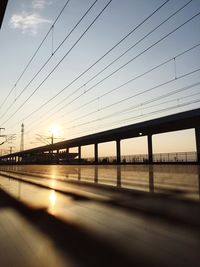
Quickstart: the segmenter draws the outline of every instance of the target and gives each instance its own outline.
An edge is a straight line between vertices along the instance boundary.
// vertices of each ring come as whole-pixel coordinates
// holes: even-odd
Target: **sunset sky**
[[[5,128],[4,134],[17,134],[17,139],[11,144],[4,144],[0,149],[7,150],[12,145],[15,151],[19,150],[21,123],[25,124],[25,148],[29,148],[44,144],[37,139],[38,135],[51,136],[51,126],[60,128],[55,137],[62,138],[56,140],[68,139],[130,124],[200,107],[200,1],[172,0],[166,1],[162,0],[84,0],[9,0],[0,34],[0,126]],[[185,132],[159,136],[154,137],[154,152],[183,151],[195,151],[194,129]],[[146,153],[146,142],[145,137],[124,144],[123,154]],[[113,144],[104,148],[100,154],[108,153],[113,154]],[[90,147],[84,152],[90,156]]]

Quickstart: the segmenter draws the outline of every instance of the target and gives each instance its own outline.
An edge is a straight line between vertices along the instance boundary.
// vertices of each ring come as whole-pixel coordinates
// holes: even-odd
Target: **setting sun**
[[[49,129],[49,130],[52,134],[57,135],[60,133],[60,126],[59,126],[55,124],[54,124],[50,126]]]

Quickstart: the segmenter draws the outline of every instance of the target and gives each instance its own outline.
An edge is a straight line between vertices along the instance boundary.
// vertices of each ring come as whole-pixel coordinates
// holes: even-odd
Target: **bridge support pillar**
[[[95,143],[94,146],[94,159],[95,163],[98,163],[98,143]]]
[[[117,158],[116,156],[117,163],[120,163],[121,161],[121,150],[120,141],[122,140],[116,140],[116,150]]]
[[[80,162],[81,160],[81,146],[78,146],[78,158]]]
[[[200,127],[196,127],[195,130],[196,143],[197,157],[197,161],[200,165]]]
[[[66,153],[69,153],[69,148],[66,148]]]
[[[152,136],[150,133],[147,137],[148,141],[148,161],[150,164],[153,163],[153,156],[152,141]]]

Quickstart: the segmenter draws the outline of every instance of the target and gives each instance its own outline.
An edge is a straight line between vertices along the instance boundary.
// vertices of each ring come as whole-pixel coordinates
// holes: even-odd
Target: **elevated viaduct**
[[[61,150],[67,155],[69,154],[69,149],[74,147],[78,147],[78,157],[81,161],[81,147],[87,145],[94,145],[94,162],[98,164],[98,144],[112,141],[116,141],[116,159],[117,163],[121,163],[121,146],[120,144],[121,140],[142,136],[147,136],[148,146],[148,158],[147,163],[153,163],[153,159],[152,138],[153,135],[163,133],[181,130],[191,129],[191,128],[195,129],[195,133],[197,153],[197,163],[200,164],[200,109],[194,109],[196,110],[187,111],[159,118],[130,125],[113,129],[68,140],[56,143],[52,145],[48,145],[39,147],[19,152],[6,155],[0,157],[0,162],[3,163],[7,162],[18,163],[23,162],[26,158],[26,162],[30,161],[31,163],[31,158],[40,155],[50,153],[59,154]]]

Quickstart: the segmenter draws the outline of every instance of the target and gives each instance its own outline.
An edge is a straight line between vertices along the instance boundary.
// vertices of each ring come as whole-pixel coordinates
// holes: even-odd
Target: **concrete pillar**
[[[69,148],[66,148],[66,153],[69,153]]]
[[[200,165],[200,127],[196,127],[195,130],[196,143],[197,157],[197,161]]]
[[[121,162],[121,151],[120,140],[116,140],[116,149],[117,159],[116,157],[117,163],[119,163]]]
[[[98,143],[95,143],[94,146],[94,159],[95,163],[98,163]]]
[[[81,160],[81,146],[78,146],[78,158],[80,162]]]
[[[150,164],[153,163],[153,156],[152,141],[152,135],[150,134],[147,136],[148,140],[148,161]]]

